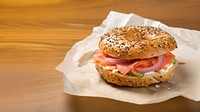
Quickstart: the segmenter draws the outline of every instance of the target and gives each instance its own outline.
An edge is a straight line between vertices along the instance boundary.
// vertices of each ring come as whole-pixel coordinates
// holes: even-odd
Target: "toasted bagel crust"
[[[167,81],[172,77],[175,71],[177,64],[172,67],[169,71],[164,74],[161,74],[161,73],[154,76],[145,76],[141,78],[140,77],[136,77],[124,75],[120,73],[115,73],[111,71],[113,70],[107,70],[103,69],[103,66],[101,65],[96,64],[96,68],[99,73],[103,79],[110,83],[120,86],[138,87],[146,87],[152,84],[154,84]]]
[[[177,44],[173,37],[169,34],[161,29],[149,26],[124,26],[126,27],[116,28],[114,29],[109,31],[101,37],[101,39],[99,42],[99,47],[104,53],[116,58],[131,60],[134,59],[139,59],[148,58],[164,54],[177,48]]]

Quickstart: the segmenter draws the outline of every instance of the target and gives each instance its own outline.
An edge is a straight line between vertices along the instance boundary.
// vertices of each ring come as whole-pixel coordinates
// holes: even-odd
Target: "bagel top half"
[[[104,53],[116,58],[125,59],[127,60],[138,59],[148,58],[158,56],[173,50],[177,48],[177,44],[174,38],[168,33],[159,28],[157,28],[149,26],[126,26],[124,27],[116,28],[112,30],[109,31],[102,36],[100,41],[99,42],[99,46],[100,50],[104,52]]]

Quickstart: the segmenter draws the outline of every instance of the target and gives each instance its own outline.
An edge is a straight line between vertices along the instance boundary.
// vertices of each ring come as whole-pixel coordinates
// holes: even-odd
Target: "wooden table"
[[[191,1],[185,0],[179,1],[181,0],[157,0],[153,1],[147,0],[136,1],[132,0],[125,0],[121,1],[107,0],[96,1],[90,0],[85,1],[77,0],[0,0],[0,111],[3,112],[108,112],[157,112],[161,110],[164,112],[177,112],[200,111],[200,103],[181,97],[171,99],[162,103],[147,105],[138,105],[107,99],[71,96],[63,92],[63,74],[55,70],[55,68],[63,59],[66,53],[76,42],[81,40],[91,33],[93,27],[100,25],[107,15],[112,10],[127,13],[134,13],[149,18],[160,21],[170,26],[187,28],[190,29],[200,30],[200,16],[199,12],[200,8],[200,0],[195,0]]]

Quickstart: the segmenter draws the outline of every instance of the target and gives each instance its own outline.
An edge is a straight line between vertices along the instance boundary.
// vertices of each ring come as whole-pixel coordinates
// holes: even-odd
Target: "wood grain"
[[[63,92],[63,83],[62,74],[54,69],[63,59],[66,53],[76,42],[81,40],[91,33],[93,27],[100,25],[103,20],[111,10],[127,13],[134,13],[149,18],[160,21],[170,26],[187,28],[189,29],[200,30],[200,17],[199,13],[200,7],[200,0],[153,0],[145,0],[141,1],[129,0],[118,1],[110,0],[83,0],[28,0],[0,0],[0,81],[0,111],[4,112],[82,112],[95,111],[99,112],[106,111],[112,111],[119,112],[123,111],[132,112],[133,110],[136,112],[146,111],[153,112],[163,109],[163,112],[176,111],[185,112],[200,111],[200,103],[196,102],[180,97],[172,99],[162,103],[142,106],[133,104],[126,103],[108,99],[71,96]]]

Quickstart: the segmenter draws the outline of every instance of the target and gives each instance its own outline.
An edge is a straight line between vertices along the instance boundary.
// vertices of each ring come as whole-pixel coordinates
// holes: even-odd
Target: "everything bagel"
[[[140,59],[152,57],[167,53],[168,52],[173,50],[178,47],[177,46],[176,42],[172,36],[168,33],[164,31],[159,28],[157,28],[149,26],[124,26],[126,27],[116,28],[114,29],[109,31],[101,37],[101,39],[99,42],[99,46],[100,50],[109,55],[113,57],[118,58],[130,60],[135,59]]]
[[[124,26],[126,27],[116,28],[109,31],[102,36],[99,42],[99,46],[100,50],[94,54],[93,59],[97,70],[101,77],[108,82],[120,86],[143,87],[162,82],[168,81],[173,75],[177,66],[177,61],[174,55],[170,51],[174,50],[178,46],[175,40],[170,34],[166,32],[161,29],[149,26]]]

